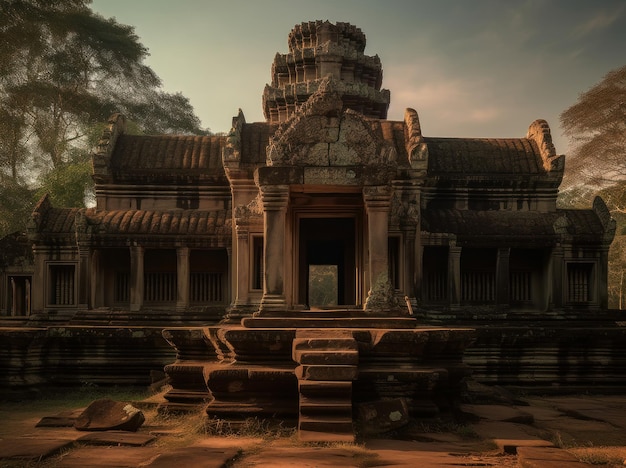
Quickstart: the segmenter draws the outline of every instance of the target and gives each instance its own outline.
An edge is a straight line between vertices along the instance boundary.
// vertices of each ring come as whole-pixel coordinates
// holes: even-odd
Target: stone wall
[[[526,391],[551,392],[583,391],[599,392],[622,391],[626,382],[626,327],[623,322],[607,321],[565,321],[516,323],[476,326],[476,342],[465,354],[464,361],[472,367],[474,379],[482,383],[521,387]]]
[[[0,397],[47,386],[114,385],[150,385],[150,370],[162,371],[165,365],[174,361],[175,353],[163,338],[159,327],[97,327],[64,326],[42,328],[0,328]]]

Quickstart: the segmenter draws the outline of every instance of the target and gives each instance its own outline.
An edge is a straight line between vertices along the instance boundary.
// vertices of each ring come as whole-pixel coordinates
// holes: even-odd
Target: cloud
[[[400,69],[395,69],[392,76],[387,76],[384,85],[391,90],[392,102],[390,107],[389,118],[394,119],[401,119],[405,107],[413,107],[420,113],[428,114],[432,123],[438,126],[450,128],[495,123],[502,114],[502,110],[494,104],[494,98],[490,95],[492,88],[489,78],[478,78],[465,75],[461,77],[455,74],[442,72],[436,69],[432,62],[427,66],[407,66]]]
[[[620,18],[624,12],[624,5],[620,5],[611,11],[604,9],[600,10],[593,16],[579,25],[574,31],[574,37],[581,38],[594,33],[602,31],[608,28]]]

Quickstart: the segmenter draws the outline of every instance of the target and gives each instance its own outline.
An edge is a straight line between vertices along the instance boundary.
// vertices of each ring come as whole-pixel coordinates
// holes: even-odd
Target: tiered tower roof
[[[317,90],[321,81],[329,76],[338,82],[338,87],[343,103],[344,109],[352,109],[368,117],[386,119],[390,98],[390,92],[381,88],[382,82],[382,66],[378,56],[368,56],[364,54],[366,41],[365,36],[360,29],[348,23],[331,23],[327,21],[304,22],[293,28],[288,37],[289,52],[285,54],[277,54],[272,65],[272,84],[266,85],[263,96],[263,109],[266,120],[270,123],[284,122]]]

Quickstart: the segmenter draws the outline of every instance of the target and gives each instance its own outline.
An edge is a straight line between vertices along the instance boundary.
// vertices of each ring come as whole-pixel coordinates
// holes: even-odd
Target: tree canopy
[[[566,176],[570,184],[590,182],[600,186],[626,180],[626,65],[608,73],[599,83],[580,95],[578,101],[561,114],[561,123],[573,146],[573,152],[568,159]]]
[[[168,133],[205,134],[187,98],[181,94],[163,92],[161,81],[154,71],[143,62],[149,51],[141,44],[132,27],[94,13],[89,7],[90,0],[67,0],[51,2],[47,0],[0,0],[0,183],[0,212],[8,210],[17,186],[38,194],[44,189],[53,193],[53,199],[66,206],[80,206],[83,202],[83,194],[90,184],[90,174],[87,170],[89,150],[98,139],[100,126],[114,112],[123,112],[139,133]]]

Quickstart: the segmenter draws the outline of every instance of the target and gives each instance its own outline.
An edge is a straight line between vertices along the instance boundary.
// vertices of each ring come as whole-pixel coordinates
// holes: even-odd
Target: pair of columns
[[[497,252],[495,276],[496,280],[495,288],[496,294],[495,302],[497,306],[505,307],[509,305],[510,280],[509,276],[510,264],[510,248],[498,248]],[[449,247],[448,260],[448,296],[449,304],[451,309],[459,309],[461,306],[461,266],[460,264],[462,249],[463,248],[455,245]]]
[[[264,282],[263,295],[260,307],[260,312],[276,310],[284,310],[288,307],[285,291],[286,218],[289,199],[289,185],[268,185],[261,187],[261,194],[264,216]],[[367,214],[369,285],[370,291],[376,283],[381,278],[388,273],[388,227],[392,190],[387,186],[373,186],[363,188],[363,197]],[[238,267],[246,268],[245,264]]]
[[[548,280],[548,288],[545,307],[552,310],[561,310],[564,305],[564,279],[565,271],[564,252],[562,246],[556,246],[551,250],[550,261],[546,276]],[[496,280],[496,306],[507,307],[510,303],[510,248],[497,248],[496,270],[495,274]],[[457,246],[450,246],[448,260],[448,280],[449,302],[451,309],[460,308],[461,302],[461,274],[460,261],[462,248]],[[598,301],[602,307],[607,308],[606,285],[600,284]],[[600,281],[607,276],[604,271],[599,274]],[[600,265],[607,265],[603,260]]]
[[[143,307],[145,281],[144,266],[145,247],[141,245],[132,245],[130,248],[130,311],[140,311]],[[190,249],[187,247],[179,247],[176,249],[177,255],[177,293],[176,310],[185,310],[189,305],[189,284],[190,272],[189,261]],[[95,308],[104,304],[104,293],[101,282],[100,263],[100,251],[93,252],[91,268],[92,302]]]

